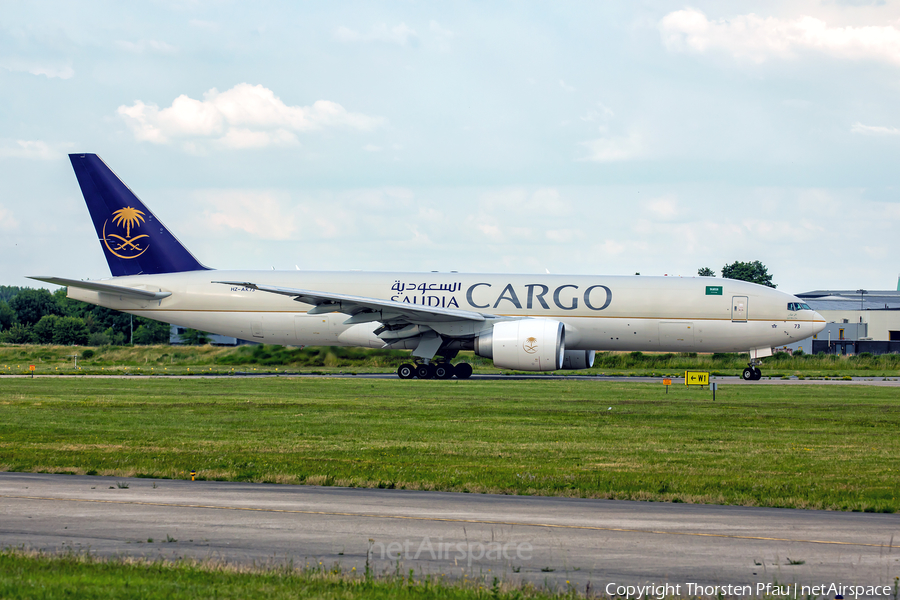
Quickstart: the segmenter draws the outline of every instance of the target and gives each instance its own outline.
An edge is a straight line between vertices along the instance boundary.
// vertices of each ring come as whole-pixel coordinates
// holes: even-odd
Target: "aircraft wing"
[[[172,292],[157,292],[92,281],[85,281],[54,277],[43,277],[31,276],[28,278],[48,283],[61,286],[81,288],[98,292],[130,297],[145,300],[159,300],[171,296]]]
[[[493,316],[466,310],[424,306],[368,297],[339,294],[317,291],[261,285],[250,282],[237,282],[215,281],[213,283],[244,287],[266,292],[292,297],[296,301],[314,305],[307,314],[321,314],[333,312],[343,313],[351,316],[343,323],[348,324],[371,322],[385,322],[403,320],[418,323],[457,321],[465,321],[482,322]]]

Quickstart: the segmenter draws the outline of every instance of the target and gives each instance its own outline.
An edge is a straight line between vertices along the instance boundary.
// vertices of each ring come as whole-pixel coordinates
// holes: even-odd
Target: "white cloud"
[[[49,144],[43,141],[37,140],[18,140],[13,143],[5,142],[0,142],[0,158],[21,158],[43,160],[51,160],[60,158],[65,155],[64,149],[71,146],[71,144]]]
[[[900,128],[880,126],[870,126],[857,122],[852,126],[851,131],[854,133],[858,133],[867,135],[886,136],[893,136],[900,135]]]
[[[877,60],[900,64],[900,30],[894,26],[831,27],[824,21],[807,15],[793,20],[759,16],[752,13],[725,19],[711,20],[701,11],[691,8],[673,12],[665,16],[658,24],[664,45],[669,51],[702,53],[718,51],[758,63],[774,58],[793,58],[801,51],[823,53],[837,58],[858,60],[862,59]]]
[[[11,231],[19,226],[19,222],[15,219],[10,211],[1,205],[0,206],[0,230]]]
[[[586,141],[581,143],[588,150],[588,154],[580,160],[602,162],[613,162],[638,158],[642,152],[642,144],[639,135],[633,133],[626,136],[609,136],[593,140]]]
[[[608,239],[601,244],[595,246],[594,249],[602,255],[609,255],[616,256],[622,254],[626,248],[624,244],[614,241],[616,240]]]
[[[14,72],[26,72],[35,75],[42,75],[51,78],[69,79],[73,77],[75,73],[70,64],[64,63],[59,61],[49,62],[34,60],[23,59],[15,57],[9,57],[5,58],[0,58],[0,67]]]
[[[642,208],[644,213],[650,218],[664,221],[673,219],[680,213],[677,200],[674,195],[665,195],[660,197],[654,198],[643,202]]]
[[[337,40],[345,43],[360,42],[378,42],[394,44],[402,46],[413,45],[417,44],[419,37],[416,31],[401,22],[400,24],[390,28],[385,24],[380,24],[376,25],[367,33],[361,33],[343,26],[336,28],[334,35]]]
[[[286,193],[266,191],[218,190],[208,190],[194,193],[199,200],[214,207],[203,212],[204,226],[211,226],[216,229],[228,229],[244,231],[257,238],[265,240],[281,240],[290,239],[296,230],[294,216],[288,212],[286,207],[290,199]]]
[[[561,229],[553,229],[545,231],[545,237],[552,242],[567,244],[584,239],[585,235],[584,232],[578,229],[565,228]]]
[[[807,109],[813,104],[809,101],[800,99],[787,99],[782,102],[782,105],[793,108],[802,109]]]
[[[453,31],[444,28],[436,21],[432,20],[429,24],[429,29],[433,36],[440,41],[443,41],[451,39],[455,37],[455,35]]]
[[[507,218],[512,214],[538,214],[553,215],[557,217],[568,215],[572,212],[571,202],[565,200],[556,188],[539,188],[530,193],[526,190],[521,188],[513,188],[487,192],[479,196],[478,205],[482,213]]]
[[[581,121],[590,122],[606,121],[615,116],[615,113],[610,108],[599,102],[598,101],[597,106],[599,110],[589,110],[585,115],[580,117]]]
[[[381,152],[382,148],[374,144],[369,143],[364,146],[363,149],[364,150],[368,152]]]
[[[170,54],[175,52],[175,47],[162,41],[150,40],[141,40],[137,42],[120,41],[115,42],[116,46],[123,50],[137,54],[142,54],[146,52],[165,54]]]
[[[503,242],[505,238],[498,226],[491,224],[482,223],[477,225],[477,228],[489,239],[494,242]]]
[[[295,134],[284,129],[279,129],[272,131],[256,131],[244,128],[231,128],[218,140],[224,147],[235,149],[260,148],[275,145],[284,146],[297,144],[298,142]]]
[[[189,25],[196,28],[203,29],[211,31],[216,31],[220,28],[218,22],[200,20],[198,19],[193,19],[189,21]]]
[[[437,21],[432,20],[429,24],[428,33],[428,41],[432,43],[436,49],[442,52],[449,52],[451,47],[450,42],[457,36],[454,32],[441,26]]]
[[[576,90],[576,88],[567,84],[566,84],[564,80],[560,79],[559,82],[560,87],[566,92],[569,93],[574,93]]]
[[[184,95],[177,97],[170,107],[161,109],[154,104],[146,104],[139,100],[130,106],[121,105],[117,111],[127,124],[137,140],[163,144],[176,140],[195,139],[213,140],[227,148],[256,148],[277,145],[297,144],[297,133],[332,128],[345,128],[363,131],[374,129],[384,122],[383,118],[349,112],[339,104],[321,99],[310,106],[288,106],[270,90],[260,85],[241,83],[222,93],[214,88],[204,94],[204,100],[197,100]]]

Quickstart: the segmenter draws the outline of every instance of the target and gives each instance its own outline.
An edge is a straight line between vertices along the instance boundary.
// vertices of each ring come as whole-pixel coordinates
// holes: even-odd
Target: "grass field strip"
[[[715,402],[708,391],[675,386],[667,395],[661,384],[648,381],[526,381],[408,382],[380,379],[314,377],[246,379],[141,378],[129,379],[79,378],[0,379],[0,470],[183,480],[192,469],[203,480],[522,495],[534,495],[890,513],[900,511],[897,476],[900,471],[900,407],[894,389],[872,385],[723,385]]]
[[[341,516],[363,518],[493,525],[617,532],[680,536],[703,537],[763,541],[869,547],[875,547],[887,549],[900,549],[900,545],[834,541],[830,540],[813,540],[691,532],[678,532],[672,531],[565,524],[539,523],[520,521],[508,521],[481,519],[467,519],[366,513],[249,507],[137,501],[63,498],[12,495],[0,494],[0,498],[30,500],[127,505],[184,508],[207,510],[221,510],[330,516]]]
[[[757,386],[764,385],[780,386],[784,385],[797,386],[806,386],[815,385],[900,387],[900,378],[894,378],[857,376],[850,380],[826,379],[768,379],[764,378],[758,381],[746,381],[737,376],[717,376],[709,379],[720,384]],[[373,373],[346,374],[336,373],[307,374],[303,373],[234,373],[232,374],[199,374],[189,376],[192,380],[253,379],[356,379],[361,380],[384,379],[395,380],[395,374]],[[479,381],[515,380],[522,381],[591,381],[599,383],[612,381],[619,382],[660,382],[662,377],[652,376],[584,375],[569,375],[478,374],[471,376],[470,380]],[[183,380],[185,376],[173,374],[168,375],[6,375],[0,373],[0,379],[68,379],[153,380]],[[683,383],[683,377],[670,377],[678,384]]]

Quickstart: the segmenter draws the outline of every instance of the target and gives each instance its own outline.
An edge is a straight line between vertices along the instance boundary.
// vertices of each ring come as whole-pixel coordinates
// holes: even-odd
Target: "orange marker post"
[[[33,380],[34,376],[34,373],[36,369],[36,367],[35,365],[31,365],[30,364],[29,369],[31,373],[31,377]]]
[[[666,377],[663,381],[666,391],[666,395],[668,392],[669,386],[673,385],[672,384],[672,380]]]

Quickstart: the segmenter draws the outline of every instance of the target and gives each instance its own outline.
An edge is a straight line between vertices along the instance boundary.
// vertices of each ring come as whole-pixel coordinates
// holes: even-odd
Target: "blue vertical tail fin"
[[[96,154],[70,154],[69,156],[111,272],[113,276],[168,273],[209,269],[197,260]]]

